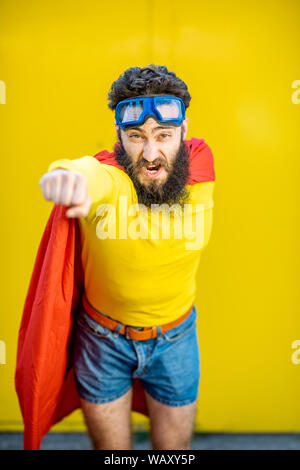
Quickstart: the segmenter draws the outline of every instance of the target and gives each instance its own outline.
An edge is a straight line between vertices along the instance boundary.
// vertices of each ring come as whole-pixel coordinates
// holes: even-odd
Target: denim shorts
[[[139,378],[146,392],[157,401],[167,405],[176,407],[190,404],[197,400],[200,377],[200,355],[198,343],[196,320],[198,315],[194,305],[191,312],[182,323],[162,334],[160,325],[157,329],[158,336],[152,339],[144,340],[132,340],[117,331],[123,326],[120,322],[115,332],[94,321],[82,308],[77,318],[74,349],[74,362],[75,382],[79,396],[90,403],[107,403],[117,399],[129,391],[132,386],[134,378]],[[142,329],[135,326],[137,330]]]

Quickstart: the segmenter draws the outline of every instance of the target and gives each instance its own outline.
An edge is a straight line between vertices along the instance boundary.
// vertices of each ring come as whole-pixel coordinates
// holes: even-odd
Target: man
[[[109,95],[109,108],[115,110],[115,126],[119,142],[115,147],[116,165],[107,164],[93,157],[84,157],[73,160],[64,159],[53,162],[39,182],[45,199],[68,207],[65,216],[78,219],[82,244],[81,258],[84,271],[84,293],[81,312],[78,318],[74,351],[74,367],[77,387],[86,424],[95,449],[130,449],[132,445],[130,415],[132,400],[132,380],[137,376],[144,387],[150,419],[152,444],[154,449],[189,449],[193,432],[200,375],[199,354],[196,326],[195,291],[195,277],[203,247],[207,245],[211,230],[212,220],[214,173],[211,153],[203,140],[186,141],[188,118],[184,115],[191,98],[185,83],[165,67],[151,65],[143,68],[135,67],[128,69],[113,83]],[[193,145],[200,151],[210,152],[205,164],[210,167],[207,178],[197,175],[195,159],[191,167],[191,149]]]

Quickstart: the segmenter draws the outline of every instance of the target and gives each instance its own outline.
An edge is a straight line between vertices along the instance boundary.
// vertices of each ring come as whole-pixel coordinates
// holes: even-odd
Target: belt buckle
[[[126,324],[125,329],[125,335],[126,339],[132,339],[130,335],[130,331],[128,330],[132,329],[134,329],[132,330],[137,332],[140,330],[134,330],[135,329],[130,326],[127,326]]]
[[[148,339],[152,339],[156,337],[157,337],[157,326],[153,326],[151,327],[146,327],[145,329],[141,330],[133,330],[137,333],[141,332],[140,331],[144,332],[145,331],[151,331],[151,337]],[[125,328],[125,335],[126,339],[132,339],[130,336],[129,329],[133,327],[127,326]]]

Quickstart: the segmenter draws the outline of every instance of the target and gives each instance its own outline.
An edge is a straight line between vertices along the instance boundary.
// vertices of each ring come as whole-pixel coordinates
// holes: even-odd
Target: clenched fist
[[[52,201],[56,204],[60,204],[71,207],[66,212],[66,217],[86,217],[90,209],[91,204],[91,200],[88,194],[88,186],[86,177],[79,173],[72,171],[61,169],[55,169],[43,175],[39,182],[44,198],[48,200]]]

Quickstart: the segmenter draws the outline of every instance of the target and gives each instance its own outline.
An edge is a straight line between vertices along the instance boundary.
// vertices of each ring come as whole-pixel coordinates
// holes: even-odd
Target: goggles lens
[[[116,123],[122,127],[133,125],[141,125],[146,120],[147,116],[153,115],[160,123],[168,123],[176,125],[180,125],[185,117],[185,107],[183,102],[179,97],[161,96],[154,95],[142,97],[134,98],[122,101],[118,103],[115,114],[116,118]]]
[[[135,102],[122,103],[119,109],[119,118],[122,124],[133,121],[138,121],[143,112],[143,102],[141,101],[133,101]]]
[[[161,99],[156,99],[156,108],[159,112],[161,114],[162,118],[166,120],[169,119],[178,119],[180,115],[181,111],[180,106],[180,102],[174,99],[160,98]]]

